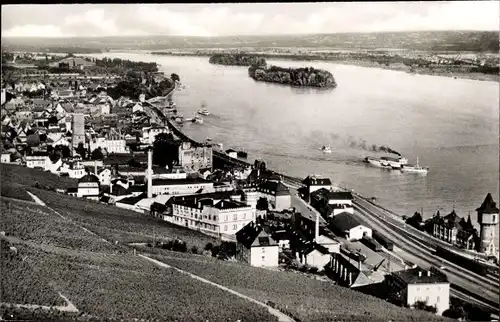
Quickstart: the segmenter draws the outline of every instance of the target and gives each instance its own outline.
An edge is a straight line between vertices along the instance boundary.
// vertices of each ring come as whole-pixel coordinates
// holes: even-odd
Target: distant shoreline
[[[246,53],[250,55],[254,54],[269,59],[273,59],[312,62],[327,62],[337,64],[373,68],[377,68],[386,70],[401,71],[421,75],[438,76],[461,79],[466,79],[480,81],[487,81],[500,83],[500,75],[487,74],[475,72],[449,71],[436,68],[420,67],[413,67],[413,73],[407,65],[395,63],[388,65],[381,64],[365,60],[350,60],[328,59],[321,59],[316,57],[304,55],[298,56],[299,55],[268,54],[252,53]],[[176,56],[210,57],[214,53],[204,52],[151,52],[148,53],[153,55]],[[311,57],[311,59],[306,59],[307,57]]]

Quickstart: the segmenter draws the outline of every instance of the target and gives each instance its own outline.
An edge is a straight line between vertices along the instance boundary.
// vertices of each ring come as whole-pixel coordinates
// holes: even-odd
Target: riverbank
[[[329,62],[337,64],[348,65],[398,71],[422,75],[439,76],[460,79],[467,79],[481,81],[500,82],[500,75],[496,74],[489,74],[467,71],[468,67],[460,66],[438,65],[433,65],[429,67],[412,65],[414,66],[409,66],[399,62],[391,63],[381,63],[376,61],[372,61],[368,59],[357,59],[334,57],[324,54],[277,54],[246,52],[247,55],[253,55],[268,59],[279,59],[295,61],[320,62]],[[149,52],[153,55],[180,56],[211,57],[215,52],[195,51],[197,52]],[[225,54],[231,52],[221,52]]]

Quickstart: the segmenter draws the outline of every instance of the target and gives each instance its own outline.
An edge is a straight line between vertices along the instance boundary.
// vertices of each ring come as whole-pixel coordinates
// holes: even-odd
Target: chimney
[[[315,242],[318,242],[319,238],[319,212],[316,212],[315,230]]]
[[[419,271],[418,274],[419,277],[422,277],[422,271]]]
[[[152,148],[149,148],[148,151],[148,165],[147,174],[148,178],[147,179],[148,183],[147,188],[147,196],[148,198],[152,198],[152,165],[153,153]]]

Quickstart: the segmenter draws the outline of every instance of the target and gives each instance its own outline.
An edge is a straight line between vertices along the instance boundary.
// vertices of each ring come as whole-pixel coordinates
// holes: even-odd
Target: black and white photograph
[[[240,3],[91,3],[1,4],[1,15],[0,320],[20,321],[331,322],[419,322],[498,321],[500,302],[499,263],[500,135],[500,1],[404,1]]]

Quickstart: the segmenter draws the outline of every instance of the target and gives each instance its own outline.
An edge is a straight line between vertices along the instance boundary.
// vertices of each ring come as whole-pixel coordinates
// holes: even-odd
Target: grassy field
[[[144,319],[174,321],[236,321],[271,321],[276,320],[266,310],[256,305],[170,269],[161,268],[129,252],[121,252],[122,248],[102,242],[99,238],[81,229],[79,234],[77,226],[57,227],[62,225],[60,217],[52,212],[13,201],[7,204],[2,200],[2,213],[9,221],[4,224],[8,229],[13,224],[18,227],[24,223],[29,226],[28,230],[13,229],[8,233],[11,242],[17,249],[19,260],[2,261],[2,269],[9,269],[8,274],[2,274],[2,287],[3,301],[11,301],[15,303],[52,304],[58,301],[53,295],[59,292],[68,298],[81,312],[101,319],[106,318],[122,320]],[[55,229],[49,238],[45,237],[49,225]],[[106,244],[105,248],[95,249],[97,244]],[[32,267],[34,272],[25,269],[25,265]],[[37,283],[29,283],[34,277]],[[43,303],[36,303],[38,297]],[[19,213],[25,213],[24,219]]]
[[[154,239],[173,239],[178,238],[186,242],[188,248],[195,246],[199,249],[203,249],[208,242],[218,244],[216,239],[195,231],[171,224],[150,216],[104,204],[89,201],[34,188],[28,189],[37,196],[49,206],[64,216],[71,218],[86,228],[97,233],[104,238],[111,241],[117,241],[121,244],[125,244],[133,242],[150,242]]]
[[[1,183],[0,184],[0,195],[6,197],[23,200],[32,201],[34,200],[27,194],[25,186],[11,182],[3,182]],[[3,173],[2,175],[2,180],[3,178]]]
[[[37,169],[33,169],[11,164],[1,164],[0,170],[2,181],[2,186],[8,182],[26,186],[33,186],[37,182],[41,185],[46,186],[50,186],[54,188],[65,189],[72,187],[77,187],[78,180],[67,177],[60,177],[57,175]]]
[[[278,272],[243,265],[239,263],[215,262],[203,259],[203,257],[179,258],[175,256],[161,255],[154,255],[154,258],[173,266],[200,276],[235,290],[264,302],[270,301],[275,303],[303,321],[360,321],[445,321],[446,319],[421,311],[411,310],[395,306],[377,298],[326,282],[310,279],[304,276],[291,272]]]

